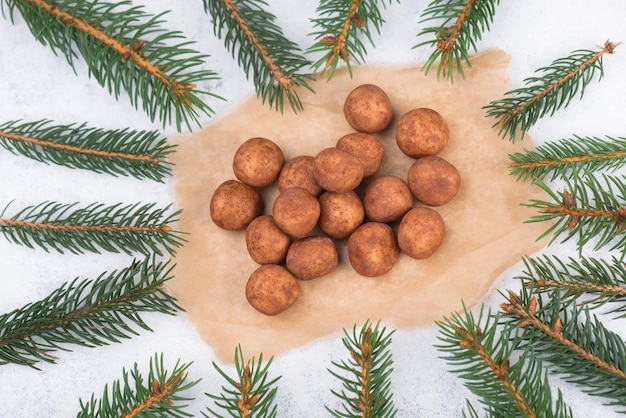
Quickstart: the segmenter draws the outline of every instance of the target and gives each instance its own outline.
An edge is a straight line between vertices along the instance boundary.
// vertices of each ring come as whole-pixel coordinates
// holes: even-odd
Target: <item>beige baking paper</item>
[[[508,154],[532,147],[530,139],[514,144],[499,138],[481,107],[502,96],[509,86],[505,75],[510,57],[504,51],[494,50],[472,58],[472,68],[465,71],[465,81],[457,75],[454,85],[443,79],[438,82],[434,75],[425,76],[417,66],[353,66],[353,79],[344,71],[337,71],[331,81],[323,79],[314,83],[315,95],[304,89],[298,91],[305,110],[296,116],[287,105],[282,116],[255,97],[251,97],[201,131],[171,139],[179,147],[174,155],[175,206],[184,210],[177,228],[188,233],[189,242],[176,254],[174,276],[169,286],[190,320],[221,362],[232,362],[235,346],[240,343],[245,355],[276,355],[322,337],[361,325],[368,319],[397,329],[427,325],[462,307],[462,301],[470,307],[480,301],[499,275],[523,256],[538,251],[546,242],[535,242],[546,226],[524,223],[534,212],[520,204],[543,196],[541,191],[527,182],[518,182],[508,175]],[[305,154],[314,156],[324,148],[333,146],[342,135],[353,132],[342,115],[343,100],[353,88],[363,83],[372,83],[384,88],[392,101],[395,118],[391,126],[378,136],[384,143],[385,155],[380,174],[393,174],[403,178],[413,160],[400,152],[395,143],[395,119],[412,108],[429,107],[441,112],[450,126],[449,144],[439,155],[456,165],[462,176],[461,190],[453,201],[437,209],[445,220],[447,236],[440,249],[428,260],[414,260],[403,254],[389,274],[374,278],[360,276],[349,266],[344,243],[340,243],[340,267],[330,275],[300,283],[300,297],[292,307],[275,317],[264,316],[247,303],[244,289],[249,275],[258,267],[246,252],[245,233],[221,230],[211,222],[209,204],[213,192],[220,183],[233,178],[232,161],[235,151],[244,140],[256,136],[269,138],[281,146],[286,159]],[[277,189],[271,186],[262,190],[266,206],[265,213],[269,214]]]

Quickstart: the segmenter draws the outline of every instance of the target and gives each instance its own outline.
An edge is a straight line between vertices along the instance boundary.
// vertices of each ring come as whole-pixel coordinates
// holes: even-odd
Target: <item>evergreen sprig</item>
[[[576,243],[580,251],[589,243],[593,243],[594,250],[608,247],[609,250],[617,250],[621,252],[621,259],[626,255],[626,209],[625,205],[626,195],[626,179],[622,176],[618,177],[605,175],[597,177],[588,173],[582,173],[580,178],[576,177],[572,180],[565,179],[566,186],[562,192],[555,192],[543,182],[535,183],[546,192],[553,201],[533,199],[526,206],[538,209],[540,213],[532,217],[528,222],[538,222],[555,221],[539,238],[551,235],[550,244],[558,237],[565,236],[561,242],[574,238],[578,239]]]
[[[47,119],[33,122],[10,121],[0,125],[0,145],[14,154],[22,155],[47,164],[51,163],[73,168],[83,169],[114,175],[131,176],[141,179],[151,179],[162,183],[166,176],[171,174],[171,163],[166,159],[174,150],[174,146],[168,145],[166,139],[159,139],[158,131],[140,131],[128,129],[107,130],[88,127],[86,124],[56,125]]]
[[[436,323],[440,327],[439,343],[436,347],[445,354],[444,359],[453,367],[452,371],[465,380],[465,386],[478,397],[490,416],[507,417],[546,417],[563,418],[572,416],[571,409],[564,403],[560,390],[554,398],[547,374],[540,361],[534,357],[531,350],[522,350],[517,359],[513,362],[513,354],[517,346],[517,332],[513,326],[500,326],[500,317],[498,313],[486,312],[482,305],[477,319],[467,308],[461,313],[455,313],[450,317]],[[477,416],[473,406],[469,411],[469,416]]]
[[[152,121],[159,119],[164,126],[173,122],[180,132],[183,124],[191,130],[191,124],[198,124],[200,115],[213,115],[213,111],[201,98],[205,96],[218,97],[207,91],[197,89],[197,85],[217,80],[217,74],[203,68],[207,57],[192,49],[192,42],[185,40],[182,32],[165,30],[162,26],[164,13],[155,16],[148,13],[140,6],[133,6],[130,0],[111,2],[88,0],[0,0],[0,5],[6,17],[5,7],[11,22],[15,22],[16,11],[20,13],[37,41],[50,48],[55,54],[60,52],[75,71],[75,58],[82,57],[89,69],[89,75],[93,77],[116,98],[120,97],[122,91],[126,91],[132,105],[136,108],[142,108]]]
[[[175,248],[185,243],[181,232],[173,230],[170,224],[176,222],[180,211],[169,214],[171,204],[164,208],[157,208],[155,203],[143,204],[138,203],[128,205],[116,204],[108,206],[101,203],[93,203],[83,208],[77,208],[77,204],[64,204],[56,202],[45,202],[19,210],[13,217],[4,218],[8,205],[0,215],[0,232],[11,242],[32,248],[36,246],[48,251],[52,249],[62,253],[66,250],[77,254],[87,252],[99,253],[103,250],[109,252],[130,254],[137,252],[146,255],[154,252],[159,255],[166,253],[175,254]]]
[[[417,36],[422,37],[428,37],[428,39],[415,45],[414,48],[426,46],[434,49],[424,65],[423,70],[427,75],[431,68],[437,62],[437,80],[442,76],[452,82],[455,71],[464,78],[463,64],[471,65],[469,55],[470,51],[477,51],[476,42],[480,40],[484,32],[488,32],[493,21],[496,9],[499,4],[499,0],[433,0],[422,13],[420,23],[436,21],[439,25],[424,27]]]
[[[312,90],[308,83],[313,77],[302,70],[310,67],[310,62],[300,55],[300,47],[285,37],[280,27],[275,24],[276,17],[265,9],[267,3],[262,0],[203,0],[205,10],[211,17],[215,35],[224,41],[225,46],[243,69],[247,77],[254,80],[257,95],[272,108],[282,112],[286,100],[294,112],[302,111],[302,104],[296,91],[297,86]]]
[[[185,410],[189,403],[193,398],[183,394],[200,381],[188,381],[188,369],[192,363],[181,363],[179,359],[170,373],[164,367],[163,354],[156,354],[151,358],[147,380],[143,377],[136,363],[130,371],[123,369],[121,380],[116,380],[109,386],[105,385],[102,397],[97,400],[94,393],[88,402],[80,401],[81,411],[77,414],[77,418],[118,418],[149,417],[153,418],[166,417],[190,417],[194,416]]]
[[[591,172],[604,170],[609,171],[615,170],[623,166],[626,161],[626,137],[608,137],[603,138],[574,136],[573,138],[565,139],[558,141],[553,141],[537,146],[535,150],[525,150],[521,153],[509,155],[511,162],[509,166],[510,174],[520,179],[546,179],[553,180],[558,177],[570,177],[582,169]]]
[[[33,302],[6,314],[0,315],[0,364],[12,363],[34,367],[41,361],[54,363],[57,358],[50,354],[58,350],[69,351],[68,345],[93,347],[117,343],[138,334],[136,327],[149,331],[150,327],[143,321],[140,314],[146,312],[156,312],[173,315],[182,310],[177,304],[175,299],[165,291],[166,282],[172,278],[172,266],[168,263],[157,262],[153,257],[140,261],[134,261],[129,267],[109,273],[103,273],[96,279],[76,279],[63,285],[41,300]]]
[[[542,117],[552,115],[559,110],[568,106],[571,101],[577,96],[582,97],[588,85],[597,77],[599,81],[603,76],[603,55],[613,53],[618,44],[607,40],[604,45],[599,51],[583,50],[573,51],[569,56],[557,59],[547,67],[543,67],[536,70],[537,76],[530,77],[524,80],[525,86],[505,93],[505,97],[492,102],[483,108],[487,111],[487,116],[496,118],[497,122],[492,126],[497,128],[501,136],[514,143],[519,132],[522,140],[526,132]]]
[[[320,53],[324,54],[312,65],[315,72],[321,70],[328,73],[327,79],[331,79],[340,62],[345,64],[347,69],[352,76],[351,58],[358,63],[364,63],[367,52],[366,39],[373,47],[372,28],[379,34],[384,22],[380,7],[386,7],[387,3],[391,4],[393,0],[321,0],[316,11],[318,17],[311,20],[316,31],[311,34],[317,41],[306,50],[308,54]]]
[[[335,370],[329,369],[330,373],[342,383],[342,391],[330,390],[334,395],[341,400],[341,409],[335,410],[326,408],[334,417],[349,418],[376,418],[395,417],[397,412],[392,399],[390,376],[393,370],[392,366],[393,362],[389,347],[391,343],[393,331],[388,331],[378,323],[373,327],[368,320],[359,330],[354,326],[351,334],[344,330],[343,344],[350,354],[350,361],[343,360],[339,362],[331,362]]]
[[[202,414],[208,417],[215,418],[235,417],[246,418],[275,418],[277,414],[277,407],[275,401],[277,390],[276,383],[281,377],[269,380],[269,370],[273,360],[273,356],[264,365],[262,353],[257,360],[253,358],[245,360],[241,347],[239,344],[235,350],[234,360],[236,377],[231,377],[213,361],[213,365],[218,372],[227,382],[227,386],[223,386],[220,394],[205,393],[209,398],[215,401],[217,408],[229,415],[224,415],[210,408],[206,408],[212,415]]]
[[[542,257],[524,257],[525,271],[518,277],[536,293],[559,294],[559,299],[562,306],[566,306],[573,303],[586,305],[592,309],[608,304],[612,306],[610,313],[618,313],[622,318],[626,313],[626,265],[614,256],[609,260],[590,257],[570,258],[566,260],[547,255]]]
[[[586,393],[612,400],[608,405],[626,407],[626,345],[619,335],[607,329],[595,315],[592,316],[587,308],[580,310],[576,304],[568,304],[565,308],[557,295],[544,304],[543,298],[539,298],[526,288],[518,295],[510,292],[505,303],[500,305],[513,324],[523,329],[520,338],[520,349],[526,346],[532,347],[534,355],[555,366],[554,372],[564,375],[565,380],[578,385]]]

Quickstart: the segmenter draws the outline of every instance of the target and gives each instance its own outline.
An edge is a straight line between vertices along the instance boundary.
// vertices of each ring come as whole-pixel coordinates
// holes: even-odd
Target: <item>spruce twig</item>
[[[609,250],[620,250],[622,259],[626,253],[626,209],[624,201],[626,197],[626,182],[624,178],[603,175],[604,184],[597,178],[590,174],[584,174],[579,178],[575,178],[571,181],[566,179],[566,185],[563,191],[559,193],[551,190],[545,183],[537,182],[538,186],[545,190],[553,201],[533,200],[525,206],[539,209],[540,214],[532,217],[528,222],[536,222],[555,221],[539,238],[552,234],[551,243],[558,237],[564,235],[563,242],[573,238],[577,238],[577,245],[580,251],[590,242],[595,242],[593,246],[594,251],[608,246]]]
[[[220,394],[205,394],[216,402],[216,406],[231,417],[250,418],[265,418],[276,417],[277,411],[275,400],[277,390],[276,383],[281,377],[269,380],[269,369],[273,361],[273,357],[264,365],[262,353],[256,362],[254,358],[245,361],[241,347],[238,345],[235,350],[235,366],[236,378],[231,377],[213,361],[213,365],[218,372],[226,381],[229,386],[223,386]],[[207,407],[211,415],[203,414],[208,417],[227,417]]]
[[[436,21],[441,24],[437,26],[426,27],[416,36],[430,38],[414,46],[414,48],[428,46],[434,49],[422,69],[427,75],[433,65],[437,62],[437,80],[442,76],[452,82],[455,71],[464,78],[463,63],[471,66],[469,55],[470,51],[477,51],[476,41],[482,39],[482,33],[489,31],[499,0],[433,0],[423,12],[421,18],[421,23]]]
[[[42,120],[34,122],[10,121],[0,125],[0,145],[15,154],[19,154],[47,164],[52,163],[72,168],[85,169],[115,175],[131,176],[141,179],[146,178],[162,182],[166,176],[171,174],[171,165],[167,159],[168,155],[174,152],[174,146],[168,145],[166,139],[160,139],[157,131],[140,131],[127,129],[115,130],[106,130],[87,127],[87,124],[75,125],[54,125],[51,121]]]
[[[331,79],[340,62],[344,62],[348,71],[352,77],[351,59],[353,58],[357,63],[364,63],[367,52],[364,40],[367,40],[373,47],[372,28],[379,34],[384,21],[382,17],[379,4],[386,8],[387,1],[390,5],[393,0],[345,0],[341,1],[327,0],[321,0],[316,11],[319,17],[310,20],[317,30],[311,34],[317,40],[307,51],[307,53],[324,53],[313,65],[314,72],[321,70],[328,74],[327,79]]]
[[[609,405],[626,406],[626,366],[623,361],[626,356],[626,345],[617,334],[608,330],[595,316],[591,316],[588,309],[580,311],[576,304],[568,304],[565,310],[558,297],[543,305],[541,300],[527,290],[520,295],[510,292],[505,303],[500,306],[516,325],[524,329],[521,346],[532,345],[534,352],[544,360],[554,364],[556,373],[565,374],[565,379],[580,386],[583,391],[591,395],[612,399]]]
[[[583,168],[588,172],[604,170],[611,171],[622,167],[626,161],[626,138],[622,137],[613,138],[608,136],[604,138],[573,136],[575,137],[546,143],[537,147],[536,150],[526,150],[522,153],[516,153],[509,156],[511,162],[509,166],[510,174],[520,179],[543,179],[547,178],[552,180],[558,177],[570,177]]]
[[[66,250],[75,253],[93,252],[98,253],[102,250],[117,253],[122,252],[129,254],[136,252],[146,255],[153,252],[159,255],[164,253],[175,254],[175,248],[186,242],[181,236],[181,232],[173,230],[170,224],[176,222],[180,211],[167,215],[171,205],[164,208],[156,208],[156,204],[142,204],[138,203],[124,206],[117,204],[107,206],[101,203],[94,203],[82,208],[76,208],[77,204],[63,204],[55,202],[44,202],[37,205],[27,207],[19,211],[13,217],[4,217],[8,207],[0,214],[0,232],[11,242],[33,248],[37,246],[47,251],[51,249],[62,253]]]
[[[393,331],[389,332],[378,323],[373,327],[368,320],[358,332],[355,325],[351,335],[344,329],[345,336],[342,340],[350,355],[350,361],[332,362],[335,369],[328,371],[342,383],[342,392],[331,390],[333,394],[342,401],[341,410],[326,409],[335,417],[348,418],[372,418],[393,417],[398,413],[393,403],[390,387],[390,378],[393,362],[389,348]]]
[[[568,106],[572,99],[578,95],[582,98],[587,86],[597,77],[601,79],[603,75],[603,55],[612,54],[621,41],[615,43],[607,40],[604,45],[599,51],[583,50],[573,51],[569,56],[555,60],[547,67],[540,68],[535,72],[539,75],[524,80],[525,86],[505,93],[505,98],[492,102],[483,108],[487,111],[487,116],[496,118],[497,122],[492,126],[498,128],[500,135],[514,142],[519,130],[522,140],[527,131],[541,118],[548,115],[552,115],[557,111]]]
[[[130,372],[123,368],[122,372],[123,378],[113,382],[110,390],[106,384],[102,396],[99,400],[93,394],[88,402],[80,401],[81,411],[77,414],[77,418],[98,418],[169,417],[190,417],[194,415],[185,411],[188,402],[194,399],[182,394],[197,384],[200,380],[187,382],[187,370],[191,364],[181,364],[179,359],[170,373],[165,368],[162,355],[155,354],[150,363],[148,377],[144,380],[136,363]]]
[[[116,98],[125,90],[133,106],[144,110],[151,120],[160,120],[164,126],[173,122],[180,132],[184,124],[190,130],[192,123],[197,124],[201,115],[213,115],[213,110],[202,100],[202,96],[218,97],[210,92],[197,89],[197,85],[219,79],[213,71],[202,69],[207,57],[191,48],[192,42],[185,40],[181,32],[165,30],[161,27],[165,13],[154,16],[147,13],[142,6],[133,6],[128,0],[111,3],[102,1],[48,0],[0,0],[0,5],[6,17],[5,5],[10,19],[14,23],[16,11],[20,13],[36,39],[55,53],[59,52],[64,55],[70,66],[75,70],[74,59],[81,55],[89,69],[89,75],[93,77]]]
[[[173,315],[182,309],[177,304],[175,299],[167,293],[165,288],[166,282],[172,278],[172,266],[168,263],[159,263],[152,257],[140,262],[134,261],[129,267],[109,273],[103,273],[96,279],[76,279],[63,285],[44,298],[8,313],[0,316],[0,363],[12,363],[34,367],[41,361],[54,363],[56,359],[51,353],[60,350],[68,350],[67,345],[77,345],[91,347],[106,345],[112,342],[116,343],[139,333],[131,324],[145,330],[151,330],[139,315],[144,312],[156,312]]]
[[[286,99],[294,112],[302,111],[302,104],[295,89],[300,86],[312,91],[308,83],[313,77],[303,72],[311,63],[301,56],[299,47],[283,35],[282,31],[275,23],[276,17],[262,8],[268,4],[262,0],[203,0],[205,11],[211,16],[215,35],[224,41],[225,46],[243,69],[249,79],[254,80],[257,96],[281,113]]]
[[[468,389],[478,396],[492,416],[552,417],[557,418],[572,417],[571,410],[565,404],[559,390],[555,401],[546,374],[539,360],[535,359],[530,350],[524,350],[517,361],[512,363],[511,358],[516,346],[517,337],[512,326],[499,326],[499,314],[484,311],[483,305],[477,318],[466,308],[463,313],[454,313],[451,317],[437,323],[440,328],[440,344],[436,347],[446,354],[445,359],[454,367],[453,371],[466,380],[465,385]],[[476,416],[475,411],[471,407],[469,416]]]

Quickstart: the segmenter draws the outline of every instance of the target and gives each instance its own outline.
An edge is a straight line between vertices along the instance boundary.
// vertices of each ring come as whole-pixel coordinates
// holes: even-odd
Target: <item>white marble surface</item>
[[[221,381],[212,366],[213,352],[198,337],[183,315],[172,317],[156,314],[143,316],[155,332],[145,332],[123,343],[93,349],[73,347],[67,352],[58,352],[58,364],[40,364],[41,371],[13,365],[0,366],[0,417],[74,417],[79,409],[79,399],[88,400],[92,393],[101,394],[105,384],[121,377],[121,370],[136,363],[147,372],[149,359],[156,352],[162,352],[169,369],[179,357],[183,362],[193,362],[189,378],[203,380],[189,394],[195,397],[188,410],[197,415],[212,403],[203,393],[218,391]],[[174,135],[176,130],[151,123],[143,113],[132,108],[124,97],[117,101],[87,75],[85,67],[79,62],[75,75],[63,60],[35,41],[19,15],[11,25],[6,15],[0,22],[0,121],[51,119],[59,123],[88,122],[91,126],[107,128],[160,129],[164,136]],[[606,40],[626,41],[626,3],[622,0],[551,0],[503,1],[498,8],[492,29],[478,44],[480,52],[498,46],[512,55],[509,73],[511,87],[518,87],[534,70],[576,49],[594,49]],[[155,202],[165,205],[173,200],[172,184],[113,177],[39,163],[0,149],[0,210],[10,203],[18,208],[48,200],[67,202]],[[469,393],[455,375],[450,374],[435,348],[437,329],[429,328],[396,331],[392,347],[395,365],[392,381],[395,404],[401,417],[458,417]],[[15,245],[0,238],[0,312],[6,312],[44,297],[64,282],[77,277],[91,277],[126,266],[132,258],[122,255],[61,255]],[[582,101],[577,100],[550,119],[541,120],[529,133],[537,143],[574,135],[626,136],[626,81],[626,45],[622,45],[613,56],[606,56],[604,81],[591,85]],[[337,405],[329,389],[337,385],[325,369],[345,354],[338,334],[276,358],[271,373],[280,375],[278,400],[280,417],[327,417],[323,405]],[[197,42],[196,48],[211,55],[207,65],[223,78],[216,91],[228,102],[212,102],[218,116],[254,91],[252,85],[213,34],[210,18],[204,14],[201,1],[134,0],[154,13],[169,9],[167,28],[182,30],[188,38]],[[369,48],[368,63],[406,63],[424,61],[430,52],[424,49],[412,50],[419,29],[418,18],[428,1],[394,3],[382,13],[387,22],[380,36],[374,36],[375,48]],[[268,1],[286,35],[305,49],[312,42],[309,18],[313,17],[317,2],[285,0]],[[615,411],[601,405],[602,400],[585,395],[552,376],[551,381],[562,390],[576,417],[610,417]],[[501,301],[498,291],[518,284],[511,278],[522,271],[519,263],[504,273],[484,301],[494,307]],[[552,246],[545,251],[566,256],[574,253],[572,244]],[[624,321],[607,324],[626,337]]]

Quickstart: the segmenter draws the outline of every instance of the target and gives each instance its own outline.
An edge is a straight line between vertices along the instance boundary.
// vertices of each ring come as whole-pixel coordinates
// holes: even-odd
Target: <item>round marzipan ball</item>
[[[285,259],[292,239],[276,225],[271,215],[263,215],[254,219],[247,227],[245,237],[247,250],[252,259],[259,264],[281,264]]]
[[[233,161],[233,171],[236,177],[243,182],[254,187],[264,187],[269,185],[276,180],[283,166],[284,158],[282,151],[277,144],[268,139],[260,137],[255,137],[247,140],[239,147],[235,154]]]
[[[347,152],[334,147],[330,147],[322,150],[316,156],[314,160],[313,174],[316,181],[324,190],[342,193],[354,190],[361,182],[363,178],[363,166],[359,159]]]
[[[398,259],[399,250],[395,233],[389,225],[383,223],[373,222],[369,222],[362,225],[349,236],[347,245],[349,261],[356,272],[364,276],[373,277],[382,275],[390,271]]]
[[[278,177],[278,187],[280,192],[292,187],[300,187],[305,189],[315,196],[319,196],[324,190],[317,184],[313,174],[314,156],[300,155],[289,160],[285,163]]]
[[[347,237],[357,228],[362,224],[365,214],[361,200],[355,192],[351,191],[344,193],[339,193],[327,191],[322,194],[319,199],[321,211],[318,225],[322,231],[329,236],[336,239],[343,239]]]
[[[425,204],[431,206],[441,206],[451,201],[457,194],[460,188],[460,175],[456,167],[444,159],[437,156],[426,156],[416,160],[410,167],[407,174],[407,182],[410,189],[415,198]]]
[[[214,223],[219,227],[228,230],[243,230],[249,225],[252,220],[261,215],[263,210],[263,201],[261,196],[258,191],[250,186],[235,180],[228,180],[217,187],[210,201],[210,215]]]
[[[392,120],[393,114],[391,102],[385,91],[381,88],[372,84],[364,84],[357,87],[350,92],[345,100],[343,109],[345,117],[349,125],[357,131],[365,133],[376,133],[381,131],[388,127]]]
[[[400,220],[413,206],[413,196],[406,182],[400,178],[395,176],[381,176],[373,179],[365,188],[363,198],[363,204],[366,216],[370,219],[377,222],[388,223]]]
[[[315,227],[319,219],[321,209],[317,198],[303,188],[294,187],[281,192],[276,198],[273,205],[273,217],[275,222],[279,227],[283,231],[290,236],[297,239],[306,237]]]
[[[405,215],[400,223],[397,237],[399,246],[402,251],[411,257],[417,259],[424,259],[429,257],[436,252],[444,240],[445,234],[445,224],[441,215],[433,209],[426,207],[417,207],[412,209]]]
[[[293,242],[289,248],[286,259],[286,267],[296,277],[303,280],[311,280],[325,275],[330,273],[337,267],[339,258],[335,244],[329,237],[308,237]]]
[[[402,152],[411,157],[416,158],[427,155],[435,155],[445,147],[449,138],[449,129],[445,120],[437,111],[427,108],[418,108],[409,111],[402,115],[398,121],[396,128],[396,141],[398,146]]]
[[[381,141],[376,137],[369,134],[356,132],[345,135],[339,139],[336,145],[337,148],[347,152],[356,157],[361,161],[364,170],[363,174],[363,178],[368,178],[373,176],[381,166],[384,155],[384,147]]]
[[[270,316],[276,315],[284,311],[296,302],[299,296],[299,285],[296,278],[282,266],[268,264],[260,267],[251,274],[246,285],[245,292],[246,298],[252,307],[264,314]]]

